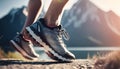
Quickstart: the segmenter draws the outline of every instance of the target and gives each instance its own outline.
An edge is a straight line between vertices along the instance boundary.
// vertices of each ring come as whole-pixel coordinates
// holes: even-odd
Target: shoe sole
[[[36,60],[36,58],[33,58],[30,56],[20,47],[19,46],[17,43],[12,40],[10,40],[10,43],[14,49],[15,48],[24,58],[31,60]]]
[[[44,47],[45,52],[49,55],[48,56],[52,58],[53,59],[56,58],[62,61],[65,61],[70,62],[71,60],[72,59],[67,59],[63,57],[50,48],[46,43],[42,41],[42,39],[35,34],[31,29],[30,27],[26,27],[26,30],[31,37],[37,42]],[[54,58],[53,57],[54,55]]]

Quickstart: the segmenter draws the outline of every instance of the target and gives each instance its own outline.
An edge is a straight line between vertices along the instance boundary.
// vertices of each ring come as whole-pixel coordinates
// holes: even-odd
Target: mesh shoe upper
[[[75,57],[72,53],[68,51],[64,42],[62,38],[63,35],[65,38],[65,39],[69,39],[68,35],[64,29],[63,29],[61,25],[57,27],[51,28],[47,27],[44,22],[45,22],[44,19],[40,19],[40,20],[29,27],[26,28],[26,30],[30,32],[30,36],[31,34],[35,40],[45,47],[46,50],[47,48],[46,52],[49,52],[53,54],[54,56],[63,61],[68,61],[75,58]]]
[[[16,45],[19,46],[19,48],[21,48],[23,51],[25,51],[25,53],[27,53],[30,56],[34,58],[38,58],[39,56],[37,53],[35,53],[34,49],[33,49],[33,47],[32,48],[33,44],[31,43],[31,41],[28,41],[23,38],[23,36],[20,34],[15,37],[13,40],[10,41],[13,41],[15,44],[13,44],[15,48],[16,47]],[[15,45],[15,44],[17,44]]]

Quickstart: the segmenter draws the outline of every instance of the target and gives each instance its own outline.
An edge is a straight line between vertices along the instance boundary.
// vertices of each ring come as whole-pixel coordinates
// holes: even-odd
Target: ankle
[[[53,28],[58,26],[58,25],[46,23],[47,26]]]
[[[25,30],[20,34],[22,34],[24,39],[29,40],[31,39],[29,37],[26,30]]]
[[[55,27],[59,26],[58,22],[57,24],[57,21],[50,19],[44,18],[45,24],[47,27],[52,27],[50,28]]]

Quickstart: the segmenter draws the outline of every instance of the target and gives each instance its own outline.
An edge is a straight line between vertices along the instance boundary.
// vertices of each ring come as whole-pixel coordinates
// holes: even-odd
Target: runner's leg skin
[[[50,27],[54,27],[59,26],[61,22],[60,23],[61,19],[63,10],[64,12],[64,7],[67,3],[69,0],[52,0],[52,1],[49,8],[48,9],[48,10],[44,18],[46,22],[46,25]]]
[[[29,39],[29,36],[28,38],[26,32],[25,28],[35,22],[39,16],[41,12],[43,6],[42,5],[42,0],[29,0],[28,7],[27,6],[28,11],[28,15],[26,19],[25,24],[21,32],[24,36],[25,39]]]

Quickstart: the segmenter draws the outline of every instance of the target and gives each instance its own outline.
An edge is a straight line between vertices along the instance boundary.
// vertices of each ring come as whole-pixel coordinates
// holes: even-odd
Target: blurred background
[[[120,1],[118,0],[70,0],[68,4],[66,7],[61,21],[63,25],[69,33],[70,35],[71,36],[69,41],[65,41],[65,42],[67,45],[69,50],[75,54],[77,58],[78,59],[82,58],[83,59],[89,57],[87,56],[92,56],[97,54],[99,52],[105,52],[108,47],[119,47],[120,45],[120,10],[119,5],[120,7]],[[9,44],[9,40],[11,40],[15,36],[17,32],[20,32],[24,24],[25,20],[27,16],[26,13],[27,13],[26,8],[29,0],[0,0],[0,41],[0,58],[6,57],[10,57],[10,58],[14,57],[18,57],[15,55],[17,54],[21,55],[15,51]],[[44,6],[41,14],[40,17],[44,17],[45,13],[46,12],[50,2],[52,1],[50,0],[44,0]],[[36,52],[43,56],[40,57],[43,58],[45,59],[48,58],[47,55],[44,54],[42,49],[37,47],[35,47]]]

